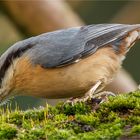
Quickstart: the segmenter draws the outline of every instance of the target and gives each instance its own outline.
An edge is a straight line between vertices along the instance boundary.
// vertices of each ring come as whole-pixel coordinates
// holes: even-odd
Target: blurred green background
[[[107,23],[140,23],[140,2],[138,1],[132,1],[128,0],[122,1],[100,1],[96,0],[92,1],[79,1],[70,0],[66,1],[61,1],[60,5],[66,6],[66,10],[67,10],[64,16],[69,16],[69,10],[70,10],[78,16],[85,22],[85,24]],[[38,5],[39,1],[32,1],[28,0],[30,1],[22,1],[20,6],[19,1],[0,1],[0,53],[2,54],[6,49],[19,40],[21,40],[29,37],[35,35],[42,33],[40,32],[33,32],[29,29],[27,27],[24,27],[23,21],[22,19],[28,15],[23,13],[27,13],[26,8],[26,4],[30,5],[30,8]],[[138,83],[140,83],[140,62],[140,43],[139,41],[131,50],[128,54],[126,59],[123,64],[124,68],[133,76],[134,80]],[[36,107],[40,105],[44,105],[46,100],[44,99],[38,99],[30,97],[25,97],[21,96],[23,97],[16,97],[12,102],[16,101],[18,105],[21,109],[31,108],[32,107]],[[37,10],[38,14],[39,15],[33,14],[29,19],[30,23],[33,27],[38,17],[40,18],[42,13],[40,13]],[[58,19],[57,20],[63,21],[63,18],[55,13],[49,13],[49,17],[50,15],[48,22],[50,22],[49,20],[51,20],[51,16],[56,15]],[[16,12],[16,8],[21,8],[21,12],[19,12],[16,16],[18,9]],[[55,0],[53,2],[53,3],[57,8],[57,4]],[[44,7],[42,7],[47,9],[48,7],[46,2],[46,8],[44,4]],[[48,31],[52,31],[51,27]],[[40,26],[36,26],[37,29]],[[70,18],[68,17],[63,17],[66,18]],[[13,5],[13,9],[11,8]],[[14,14],[11,13],[16,13]]]

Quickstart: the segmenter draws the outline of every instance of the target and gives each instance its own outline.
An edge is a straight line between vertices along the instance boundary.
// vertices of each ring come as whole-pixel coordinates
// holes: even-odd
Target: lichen
[[[66,104],[60,103],[54,107],[47,105],[45,107],[41,107],[34,109],[25,111],[21,111],[18,109],[11,111],[10,108],[5,110],[1,108],[0,113],[0,139],[7,140],[7,139],[22,140],[46,140],[44,139],[51,140],[100,140],[104,139],[113,140],[120,138],[121,139],[130,139],[135,137],[140,139],[140,91],[135,91],[135,92],[124,94],[119,95],[115,97],[110,97],[109,100],[104,103],[101,103],[96,109],[95,104],[89,101],[85,103],[77,103],[72,106],[71,104]]]

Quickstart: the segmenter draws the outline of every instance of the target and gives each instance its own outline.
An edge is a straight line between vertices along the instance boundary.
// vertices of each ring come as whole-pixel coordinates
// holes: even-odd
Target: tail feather
[[[96,24],[98,25],[94,25],[84,26],[81,30],[81,34],[84,34],[85,36],[85,42],[88,42],[88,44],[93,44],[93,45],[89,45],[92,46],[94,45],[94,49],[95,48],[99,48],[106,45],[110,44],[114,46],[112,47],[117,51],[121,50],[123,48],[124,51],[127,51],[133,43],[135,43],[136,40],[140,39],[140,24],[129,25],[127,24]],[[123,45],[123,47],[120,46]],[[87,47],[86,45],[85,49]]]

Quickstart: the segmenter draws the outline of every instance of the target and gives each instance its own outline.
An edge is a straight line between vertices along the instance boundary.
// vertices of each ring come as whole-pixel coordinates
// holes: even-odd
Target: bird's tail
[[[92,25],[86,26],[81,29],[83,29],[80,33],[80,35],[84,34],[86,36],[85,41],[86,42],[88,42],[88,44],[94,44],[94,45],[94,49],[95,47],[99,48],[108,45],[112,45],[115,51],[119,53],[126,53],[132,45],[133,44],[137,41],[136,40],[140,39],[140,24],[135,24],[131,25],[127,24],[99,24],[95,25]],[[92,46],[93,46],[93,45],[89,45]]]

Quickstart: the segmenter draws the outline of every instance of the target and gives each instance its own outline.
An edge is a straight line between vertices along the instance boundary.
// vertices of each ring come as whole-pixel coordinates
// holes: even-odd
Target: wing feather
[[[73,63],[77,61],[75,60],[85,57],[94,53],[100,48],[108,44],[121,39],[122,38],[123,38],[131,31],[139,28],[140,30],[140,24],[131,25],[123,24],[96,24],[98,25],[93,25],[78,27],[61,30],[40,35],[36,37],[33,37],[23,41],[24,43],[22,44],[29,44],[33,46],[32,48],[27,51],[26,51],[24,55],[28,55],[30,58],[33,64],[38,64],[45,68],[52,68],[64,66]]]
[[[74,28],[53,32],[36,37],[35,40],[42,40],[38,42],[40,43],[36,43],[32,51],[29,51],[32,62],[36,64],[39,64],[46,68],[51,68],[58,67],[70,64],[76,62],[76,60],[85,57],[94,53],[100,48],[114,41],[119,40],[124,37],[129,32],[135,29],[140,28],[140,24],[131,25],[121,24],[98,24],[96,25],[92,25]]]

